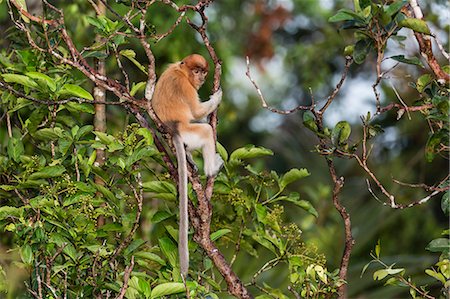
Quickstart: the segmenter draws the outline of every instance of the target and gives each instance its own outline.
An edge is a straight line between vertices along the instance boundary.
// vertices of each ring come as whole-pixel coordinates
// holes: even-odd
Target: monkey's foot
[[[220,171],[224,164],[224,162],[221,156],[217,153],[216,152],[215,159],[215,167],[213,173],[214,176],[218,174],[219,170]]]

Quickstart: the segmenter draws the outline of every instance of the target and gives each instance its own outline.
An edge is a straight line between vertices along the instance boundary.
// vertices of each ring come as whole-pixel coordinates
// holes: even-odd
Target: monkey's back
[[[154,95],[152,99],[152,106],[159,119],[167,126],[171,127],[175,124],[185,123],[189,123],[195,118],[193,118],[190,106],[192,101],[198,101],[198,95],[196,90],[190,83],[185,73],[179,66],[179,64],[171,64],[168,68],[161,76],[156,85]]]

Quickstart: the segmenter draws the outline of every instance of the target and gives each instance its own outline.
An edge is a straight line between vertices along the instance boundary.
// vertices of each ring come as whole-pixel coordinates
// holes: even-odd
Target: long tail
[[[180,218],[179,229],[179,238],[178,245],[180,265],[180,270],[184,280],[186,279],[188,271],[189,265],[188,235],[188,199],[187,186],[188,182],[187,177],[187,167],[186,154],[184,144],[180,137],[177,133],[173,138],[173,142],[175,147],[177,160],[178,164],[178,174],[179,209]]]

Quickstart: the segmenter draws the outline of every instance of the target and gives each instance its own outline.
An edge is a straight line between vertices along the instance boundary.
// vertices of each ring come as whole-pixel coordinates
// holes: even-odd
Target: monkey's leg
[[[188,152],[196,149],[201,148],[204,162],[204,171],[207,176],[215,176],[223,165],[223,161],[220,157],[215,151],[215,145],[212,128],[209,124],[192,124],[188,124],[180,128],[180,134],[184,142],[187,146]]]

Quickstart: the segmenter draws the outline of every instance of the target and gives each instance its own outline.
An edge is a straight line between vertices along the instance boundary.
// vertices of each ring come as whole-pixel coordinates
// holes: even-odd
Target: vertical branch
[[[106,132],[106,106],[103,104],[95,104],[94,125],[94,130],[101,132]],[[95,101],[100,101],[105,102],[106,98],[106,90],[103,86],[95,85],[93,92]],[[105,162],[105,150],[102,148],[96,148],[96,155],[95,166],[101,167]],[[106,76],[105,61],[103,58],[96,59],[95,60],[95,66],[96,72],[102,76]],[[97,5],[93,7],[96,9],[97,16],[104,15],[106,11],[105,5],[100,1],[98,1]],[[102,186],[105,184],[102,178],[96,175],[94,179],[95,183]],[[104,225],[105,219],[103,215],[100,215],[97,220],[97,225],[100,226]],[[101,42],[101,36],[97,34],[95,38],[96,42]]]
[[[344,222],[344,228],[345,240],[344,251],[341,260],[339,271],[339,278],[343,280],[347,280],[348,267],[352,248],[355,242],[352,236],[351,227],[351,221],[350,216],[345,207],[340,203],[339,197],[341,190],[344,184],[344,178],[337,176],[335,167],[332,159],[326,158],[330,174],[334,184],[332,195],[332,200],[334,206],[341,216]],[[341,285],[338,289],[339,298],[347,298],[347,283]]]

